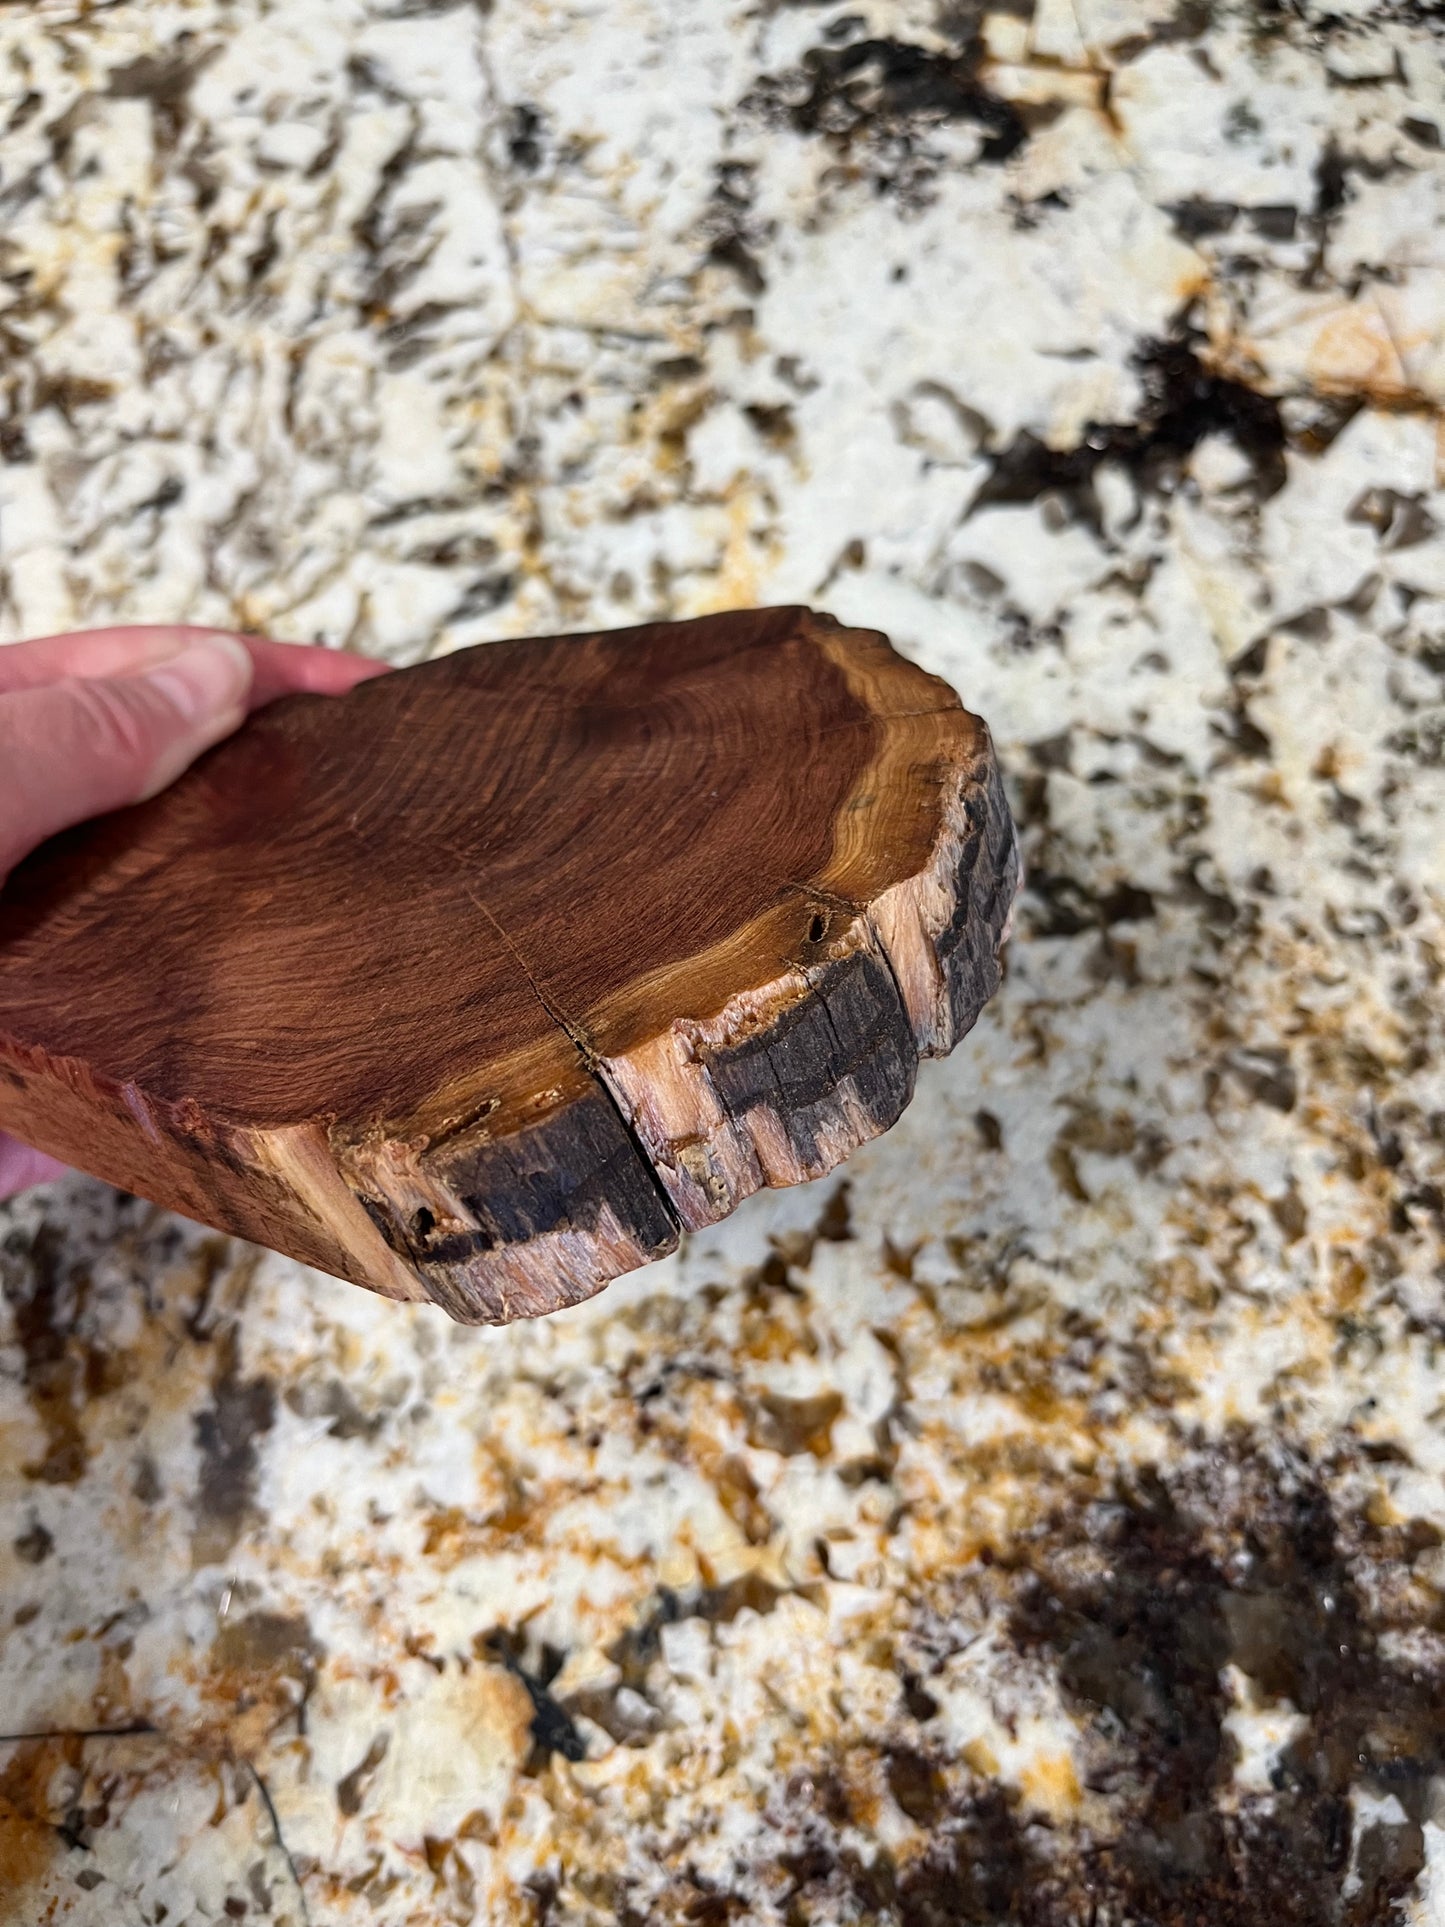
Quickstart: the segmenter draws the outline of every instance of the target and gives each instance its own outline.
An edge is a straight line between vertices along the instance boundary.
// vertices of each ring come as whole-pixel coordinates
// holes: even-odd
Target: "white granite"
[[[487,638],[798,598],[886,629],[990,719],[1006,761],[1031,873],[1003,992],[897,1127],[824,1187],[767,1197],[589,1305],[528,1329],[470,1332],[205,1235],[80,1180],[0,1212],[0,1915],[6,1922],[715,1923],[1445,1920],[1445,991],[1445,42],[1430,8],[1041,0],[1000,13],[913,0],[845,5],[157,0],[42,4],[0,11],[0,617],[12,636],[110,619],[234,622],[406,659]]]

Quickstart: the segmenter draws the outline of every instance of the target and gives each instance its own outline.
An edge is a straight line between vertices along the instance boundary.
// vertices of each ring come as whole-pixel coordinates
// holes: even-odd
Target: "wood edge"
[[[1001,982],[1001,952],[1008,935],[1022,874],[1017,838],[986,729],[978,759],[955,772],[949,787],[940,833],[926,868],[882,893],[869,907],[869,917],[893,968],[921,1057],[945,1056],[968,1031]]]
[[[135,1085],[95,1075],[87,1064],[52,1055],[0,1032],[0,1127],[84,1172],[220,1232],[268,1246],[300,1263],[400,1299],[424,1296],[420,1281],[401,1268],[338,1176],[319,1130],[262,1131],[203,1115],[189,1100],[160,1104]]]
[[[904,655],[882,630],[845,625],[828,613],[806,608],[800,610],[800,629],[843,674],[853,692],[877,720],[884,723],[940,715],[957,715],[975,730],[982,727],[981,720],[966,708],[950,682]]]
[[[1018,883],[1017,846],[987,727],[945,682],[904,659],[881,632],[846,629],[832,618],[801,609],[801,627],[839,668],[880,724],[881,741],[840,814],[833,856],[819,879],[799,887],[797,905],[767,912],[726,944],[774,940],[785,966],[772,981],[733,996],[712,1014],[682,1017],[625,1051],[599,1054],[598,1066],[688,1230],[717,1222],[755,1190],[818,1177],[895,1122],[912,1091],[913,1074],[895,1075],[886,1105],[860,1103],[855,1078],[841,1078],[833,1094],[831,1120],[801,1156],[783,1107],[765,1101],[741,1108],[719,1087],[718,1063],[743,1047],[765,1050],[808,1000],[821,998],[827,1017],[826,972],[849,956],[870,954],[885,965],[892,996],[874,986],[875,1017],[893,1000],[908,1024],[914,1057],[944,1055],[969,1028],[1000,980],[999,956]],[[872,894],[867,869],[902,838],[918,842],[919,823],[903,819],[877,834],[877,814],[893,805],[916,813],[920,767],[934,775],[933,824],[925,860],[913,874]],[[811,951],[795,927],[799,907],[827,905],[833,929],[826,947]],[[836,912],[849,918],[840,932]]]
[[[866,918],[849,913],[846,925],[808,960],[789,964],[769,983],[738,994],[707,1017],[680,1017],[632,1052],[599,1060],[599,1067],[686,1230],[717,1222],[758,1189],[783,1187],[825,1175],[859,1146],[894,1124],[912,1093],[917,1054],[893,974]]]
[[[468,1102],[459,1085],[427,1108],[428,1131],[420,1118],[359,1133],[332,1133],[331,1148],[341,1179],[397,1261],[417,1274],[427,1296],[460,1323],[504,1323],[557,1310],[590,1297],[612,1279],[676,1248],[680,1230],[650,1162],[636,1142],[603,1082],[588,1070],[576,1043],[559,1028],[556,1038],[526,1056],[545,1059],[546,1081],[538,1097]]]
[[[971,1027],[1001,979],[1000,955],[1022,876],[1018,845],[990,732],[982,719],[968,710],[948,683],[905,658],[880,631],[848,629],[815,614],[810,625],[821,649],[842,671],[856,695],[886,723],[878,757],[855,786],[855,803],[840,818],[845,830],[865,815],[860,806],[868,792],[904,800],[917,791],[909,777],[926,768],[936,783],[937,828],[927,860],[914,874],[875,892],[855,872],[864,847],[861,831],[841,840],[822,882],[828,887],[864,896],[873,928],[892,965],[921,1056],[945,1056]],[[922,684],[938,694],[937,706],[919,704]],[[872,845],[886,847],[890,837],[873,834]],[[892,832],[906,836],[910,825],[900,820]]]
[[[250,1158],[256,1166],[269,1172],[331,1236],[353,1266],[346,1277],[384,1296],[400,1301],[423,1302],[429,1296],[422,1276],[391,1247],[351,1186],[344,1180],[322,1126],[310,1123],[268,1130],[255,1128],[244,1133]]]
[[[679,1242],[676,1227],[664,1248],[644,1247],[616,1214],[604,1206],[593,1226],[584,1232],[565,1229],[543,1232],[494,1252],[478,1251],[458,1261],[422,1263],[429,1297],[456,1322],[473,1325],[501,1325],[566,1309],[593,1297],[616,1278],[668,1254]]]

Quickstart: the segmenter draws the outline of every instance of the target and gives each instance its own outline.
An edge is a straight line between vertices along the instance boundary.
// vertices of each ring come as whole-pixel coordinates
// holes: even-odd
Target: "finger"
[[[256,708],[284,693],[343,694],[361,682],[388,672],[388,664],[330,648],[287,644],[259,638],[243,637],[243,641],[252,658],[255,674],[250,707]]]
[[[70,1167],[0,1132],[0,1202],[34,1185],[67,1175]]]
[[[73,677],[86,679],[133,674],[176,654],[185,646],[186,631],[172,626],[104,628],[29,640],[0,647],[0,694],[46,686]]]
[[[181,653],[139,675],[68,681],[16,691],[0,698],[0,876],[33,847],[62,828],[147,797],[174,779],[201,751],[233,730],[243,717],[255,675],[250,655],[235,638],[215,634],[193,640]]]
[[[0,694],[53,684],[69,677],[92,679],[141,673],[199,640],[233,633],[190,625],[144,625],[106,628],[30,640],[0,647]],[[251,655],[255,671],[250,705],[253,709],[286,693],[342,694],[361,681],[386,672],[388,665],[334,649],[237,636]]]

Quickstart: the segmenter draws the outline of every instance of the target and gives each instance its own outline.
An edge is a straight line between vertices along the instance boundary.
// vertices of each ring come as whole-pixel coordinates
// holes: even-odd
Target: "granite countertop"
[[[1445,22],[1426,0],[1010,0],[997,12],[951,0],[491,0],[119,0],[0,8],[0,620],[10,636],[118,619],[241,624],[408,660],[482,639],[797,599],[885,629],[992,722],[1030,871],[1002,993],[894,1131],[820,1186],[766,1197],[586,1306],[531,1327],[467,1331],[221,1239],[81,1179],[0,1210],[0,1920],[94,1924],[889,1923],[1421,1923],[1445,1921]]]

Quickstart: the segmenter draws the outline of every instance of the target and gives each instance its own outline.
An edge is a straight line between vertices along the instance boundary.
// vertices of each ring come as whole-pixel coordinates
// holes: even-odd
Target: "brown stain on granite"
[[[227,1325],[215,1340],[211,1407],[196,1414],[194,1426],[201,1462],[196,1500],[197,1516],[192,1542],[195,1564],[219,1563],[232,1548],[246,1526],[258,1519],[255,1484],[258,1460],[256,1443],[275,1423],[276,1398],[274,1382],[264,1375],[242,1376],[239,1333],[236,1325]]]
[[[58,1741],[45,1740],[0,1747],[0,1867],[7,1883],[0,1896],[13,1906],[25,1900],[68,1847],[49,1815],[51,1782],[58,1769],[73,1762],[71,1756],[79,1749]]]
[[[28,1401],[44,1435],[44,1453],[24,1466],[26,1477],[48,1484],[73,1485],[82,1477],[89,1454],[82,1419],[88,1397],[105,1386],[106,1356],[78,1339],[74,1329],[81,1317],[90,1281],[83,1266],[64,1263],[64,1241],[56,1227],[43,1224],[30,1241],[18,1240],[0,1262],[0,1271],[22,1357],[23,1384]]]
[[[1147,1920],[1161,1927],[1195,1927],[1203,1920],[1239,1927],[1317,1927],[1320,1921],[1383,1927],[1423,1867],[1423,1825],[1433,1779],[1445,1764],[1445,1673],[1387,1657],[1379,1641],[1392,1624],[1418,1624],[1421,1600],[1386,1583],[1440,1537],[1419,1520],[1377,1529],[1342,1521],[1308,1466],[1242,1434],[1230,1446],[1193,1455],[1186,1466],[1055,1488],[1054,1508],[994,1561],[963,1560],[956,1574],[1005,1607],[1014,1650],[1045,1659],[1083,1725],[1088,1785],[1110,1789],[1108,1820],[1082,1825],[1080,1772],[1066,1755],[1040,1754],[1011,1788],[987,1747],[968,1748],[965,1770],[939,1752],[927,1729],[937,1707],[923,1684],[910,1689],[921,1721],[900,1720],[877,1761],[890,1797],[916,1830],[915,1845],[860,1855],[847,1829],[867,1825],[874,1756],[857,1750],[834,1762],[820,1727],[811,1761],[787,1782],[788,1845],[749,1872],[780,1893],[787,1921],[863,1917],[893,1926],[1076,1927],[1081,1920]],[[1285,1748],[1270,1796],[1233,1794],[1225,1668],[1244,1670],[1265,1700],[1288,1701],[1305,1717],[1304,1730]],[[1349,1790],[1361,1782],[1400,1801],[1403,1822],[1370,1822],[1353,1837]],[[619,1893],[619,1917],[687,1920],[700,1900],[679,1871],[658,1911],[629,1913]]]
[[[209,1647],[188,1668],[201,1700],[198,1716],[187,1737],[192,1743],[216,1747],[217,1751],[243,1756],[254,1754],[282,1722],[303,1716],[326,1652],[303,1615],[260,1608],[244,1611],[235,1606],[223,1619]]]
[[[1247,1927],[1337,1919],[1363,1925],[1383,1920],[1423,1867],[1422,1823],[1431,1780],[1445,1762],[1445,1677],[1386,1660],[1326,1496],[1304,1468],[1276,1465],[1246,1444],[1203,1460],[1195,1489],[1172,1474],[1145,1473],[1081,1513],[1059,1516],[1024,1559],[1009,1628],[1021,1651],[1046,1650],[1067,1696],[1087,1718],[1108,1720],[1095,1771],[1129,1774],[1141,1788],[1130,1819],[1093,1862],[1097,1896],[1115,1908],[1181,1927],[1204,1914]],[[1252,1679],[1265,1700],[1288,1700],[1308,1722],[1283,1755],[1272,1798],[1231,1811],[1220,1803],[1232,1770],[1223,1669],[1232,1662]],[[1353,1899],[1345,1891],[1351,1844],[1350,1788],[1360,1780],[1394,1792],[1408,1816],[1398,1828],[1375,1823],[1355,1849],[1372,1874]],[[1361,1550],[1398,1558],[1410,1542],[1397,1536]],[[1096,1556],[1092,1566],[1077,1559],[1085,1543]]]
[[[267,1419],[265,1386],[236,1379],[234,1313],[254,1266],[254,1254],[211,1239],[177,1265],[166,1267],[156,1298],[129,1343],[116,1345],[106,1328],[89,1268],[69,1255],[69,1243],[60,1225],[45,1221],[30,1238],[12,1234],[0,1256],[0,1278],[21,1356],[25,1397],[43,1433],[43,1452],[21,1462],[25,1477],[40,1485],[73,1486],[82,1480],[91,1457],[120,1438],[132,1437],[146,1418],[164,1410],[188,1410],[194,1406],[198,1380],[209,1367],[217,1387],[216,1404],[195,1419],[203,1456],[200,1504],[210,1518],[201,1525],[199,1545],[217,1545],[248,1517],[247,1481],[255,1463],[246,1445]],[[117,1199],[117,1247],[123,1254],[129,1233],[126,1201]],[[137,1497],[146,1505],[160,1496],[152,1471],[141,1476]],[[219,1331],[219,1350],[212,1355],[208,1342]],[[41,1545],[33,1533],[26,1545]]]

